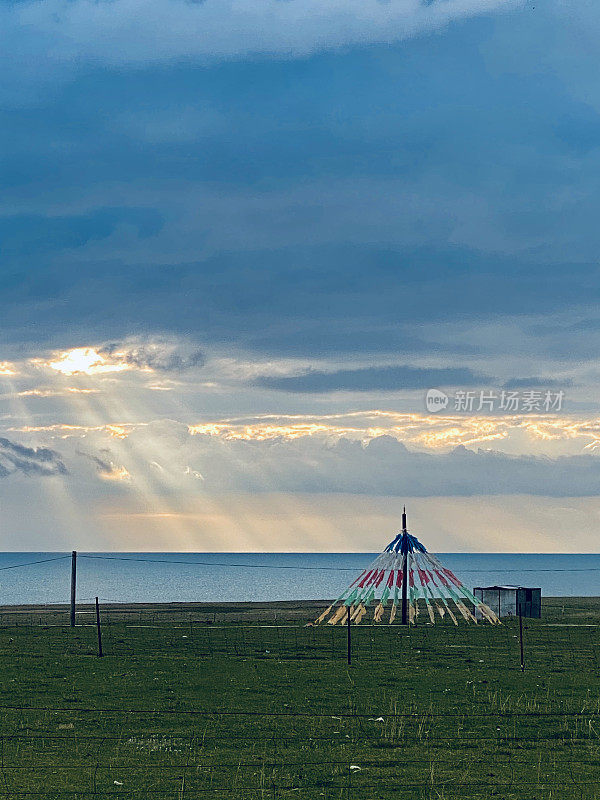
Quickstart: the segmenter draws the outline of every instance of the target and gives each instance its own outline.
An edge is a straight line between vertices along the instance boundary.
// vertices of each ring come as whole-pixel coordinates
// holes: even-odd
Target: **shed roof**
[[[483,587],[479,586],[473,588],[476,590],[508,590],[529,589],[541,591],[541,587],[528,587],[512,585],[495,585],[491,586],[485,586]]]

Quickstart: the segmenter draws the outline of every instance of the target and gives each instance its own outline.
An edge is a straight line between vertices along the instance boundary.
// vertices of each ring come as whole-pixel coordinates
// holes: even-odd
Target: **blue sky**
[[[0,13],[2,65],[0,243],[0,382],[0,501],[5,511],[7,547],[117,549],[297,549],[299,529],[307,536],[307,549],[375,549],[393,530],[399,501],[413,497],[422,535],[440,549],[561,549],[561,535],[547,532],[545,508],[553,507],[566,528],[578,514],[578,549],[595,549],[600,325],[598,247],[600,132],[596,10],[591,2],[481,0],[332,2],[325,7],[312,1],[168,1],[4,3]],[[423,398],[430,386],[448,391],[565,390],[559,414],[428,413]],[[443,500],[453,504],[456,526],[445,523]],[[21,513],[25,503],[41,509],[37,520]],[[140,532],[136,519],[156,520]],[[511,530],[510,543],[497,530]]]

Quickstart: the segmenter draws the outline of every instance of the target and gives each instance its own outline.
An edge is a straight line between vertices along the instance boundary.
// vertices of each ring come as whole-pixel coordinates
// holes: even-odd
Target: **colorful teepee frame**
[[[492,610],[473,595],[450,570],[446,568],[413,536],[408,533],[406,526],[406,514],[405,509],[402,515],[402,531],[316,621],[317,625],[330,616],[328,624],[347,623],[350,608],[350,621],[359,624],[366,613],[368,606],[376,604],[373,617],[374,622],[379,622],[383,619],[385,605],[391,604],[389,623],[393,622],[400,604],[403,624],[415,623],[420,611],[419,601],[423,601],[431,623],[435,623],[435,610],[442,619],[447,613],[455,625],[459,625],[451,605],[468,622],[477,622],[475,615],[465,601],[479,611],[484,619],[493,624],[499,624],[499,619]]]

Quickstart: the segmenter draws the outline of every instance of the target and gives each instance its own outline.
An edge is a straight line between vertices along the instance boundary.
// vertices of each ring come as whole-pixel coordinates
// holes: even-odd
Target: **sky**
[[[600,16],[592,0],[264,0],[44,0],[14,0],[0,9],[0,549],[116,551],[379,551],[396,534],[404,502],[412,531],[435,551],[597,552],[600,527],[600,309],[600,182],[600,86],[597,81]]]

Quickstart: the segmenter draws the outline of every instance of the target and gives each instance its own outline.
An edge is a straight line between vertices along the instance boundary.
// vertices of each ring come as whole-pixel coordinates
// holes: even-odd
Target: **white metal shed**
[[[502,586],[475,587],[473,591],[474,596],[490,607],[498,617],[517,616],[521,606],[521,616],[531,618],[541,618],[541,588],[504,585]]]

